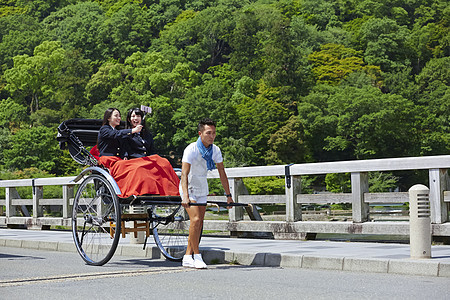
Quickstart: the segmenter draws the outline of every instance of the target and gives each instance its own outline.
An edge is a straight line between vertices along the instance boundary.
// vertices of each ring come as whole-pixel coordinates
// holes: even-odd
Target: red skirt
[[[119,197],[126,198],[135,195],[137,196],[146,194],[168,196],[166,195],[179,196],[179,179],[168,160],[157,155],[152,155],[146,157],[124,160],[118,157],[112,156],[103,156],[99,158],[99,162],[109,169],[110,173],[118,185],[122,193]]]

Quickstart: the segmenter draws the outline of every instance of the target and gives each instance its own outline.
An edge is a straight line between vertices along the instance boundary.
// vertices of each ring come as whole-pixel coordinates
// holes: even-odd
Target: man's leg
[[[190,226],[189,230],[188,243],[186,251],[186,255],[198,254],[200,253],[199,248],[199,243],[201,231],[203,226],[203,222],[206,209],[206,206],[191,206],[186,209],[190,219]]]

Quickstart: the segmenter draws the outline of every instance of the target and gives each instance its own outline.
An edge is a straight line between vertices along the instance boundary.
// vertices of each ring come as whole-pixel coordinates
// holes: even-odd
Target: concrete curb
[[[238,252],[218,250],[202,250],[202,254],[205,261],[209,264],[218,264],[229,263],[252,266],[314,269],[359,272],[386,273],[394,274],[428,276],[441,277],[450,277],[450,263],[446,263],[435,261],[431,259],[424,260],[408,259],[384,259],[344,257],[336,256],[291,255],[275,253],[264,253]],[[49,241],[41,241],[6,239],[0,239],[0,246],[18,248],[23,248],[48,251],[52,251],[71,252],[76,253],[76,248],[73,243]],[[132,244],[128,245],[118,245],[115,255],[123,256],[146,257],[153,259],[158,259],[163,258],[158,248],[155,246],[146,247],[145,252],[140,244]]]
[[[380,259],[374,259],[364,258],[366,259],[358,258],[344,258],[343,270],[346,271],[361,272],[365,272],[368,270],[375,273],[388,273],[389,260]]]

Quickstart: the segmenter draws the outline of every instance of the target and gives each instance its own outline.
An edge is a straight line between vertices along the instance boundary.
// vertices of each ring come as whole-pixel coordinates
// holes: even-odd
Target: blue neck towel
[[[202,142],[200,136],[197,141],[197,146],[202,156],[202,158],[206,160],[208,170],[212,170],[215,169],[215,164],[212,158],[213,152],[213,147],[211,144],[207,149]]]

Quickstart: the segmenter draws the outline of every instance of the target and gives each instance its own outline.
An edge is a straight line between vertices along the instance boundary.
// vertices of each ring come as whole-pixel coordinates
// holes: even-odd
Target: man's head
[[[200,119],[198,126],[198,131],[200,132],[204,130],[206,124],[207,125],[216,127],[216,123],[211,119],[209,118],[205,118],[201,120]]]
[[[204,118],[199,122],[198,127],[198,133],[205,147],[209,147],[210,145],[214,143],[214,140],[216,136],[216,125],[214,121],[208,118]]]

